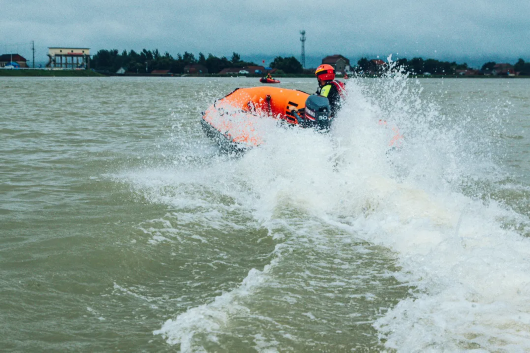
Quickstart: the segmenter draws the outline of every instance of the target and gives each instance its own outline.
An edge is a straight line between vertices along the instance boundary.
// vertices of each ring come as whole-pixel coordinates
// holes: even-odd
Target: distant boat
[[[261,78],[260,81],[262,83],[280,83],[280,81],[275,79],[265,78]]]

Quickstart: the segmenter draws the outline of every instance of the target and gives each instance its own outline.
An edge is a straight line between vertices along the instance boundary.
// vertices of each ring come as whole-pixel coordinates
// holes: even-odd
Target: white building
[[[49,53],[47,54],[49,58],[49,61],[45,67],[58,68],[81,69],[90,69],[90,48],[83,48],[61,47],[49,47]]]

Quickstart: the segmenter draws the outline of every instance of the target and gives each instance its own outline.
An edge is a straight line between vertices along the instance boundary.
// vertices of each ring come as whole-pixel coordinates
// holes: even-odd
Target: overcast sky
[[[18,52],[31,61],[30,41],[35,41],[36,62],[46,61],[47,46],[89,47],[93,55],[100,49],[137,50],[158,48],[161,53],[168,52],[174,56],[185,51],[192,52],[197,57],[199,52],[231,58],[232,52],[238,52],[244,60],[262,58],[268,62],[277,55],[300,57],[301,47],[299,30],[306,29],[306,66],[314,66],[323,55],[341,54],[356,62],[361,56],[386,58],[390,53],[395,57],[421,57],[472,63],[483,63],[490,60],[515,62],[519,56],[530,62],[530,0],[416,0],[412,1],[378,0],[330,0],[324,1],[256,0],[170,0],[151,1],[131,0],[32,0],[16,1],[0,0],[0,53]]]

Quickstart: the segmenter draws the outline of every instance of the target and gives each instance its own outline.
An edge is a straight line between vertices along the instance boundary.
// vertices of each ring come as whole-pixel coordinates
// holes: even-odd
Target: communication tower
[[[301,30],[300,32],[301,36],[300,40],[301,42],[301,64],[304,69],[305,67],[305,43],[306,39],[305,34],[306,33],[305,30]]]

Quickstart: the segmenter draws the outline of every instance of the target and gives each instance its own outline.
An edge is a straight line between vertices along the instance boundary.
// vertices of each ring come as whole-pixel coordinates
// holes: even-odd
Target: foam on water
[[[187,352],[198,350],[193,345],[193,338],[199,333],[208,334],[211,340],[216,341],[215,334],[220,332],[229,322],[230,316],[243,314],[249,311],[245,306],[238,303],[241,298],[247,296],[258,286],[264,281],[268,273],[276,261],[274,261],[269,265],[265,266],[263,271],[252,269],[239,287],[218,297],[211,303],[192,308],[174,319],[170,319],[166,321],[160,330],[154,331],[154,334],[161,334],[167,337],[167,342],[171,344],[180,344],[181,351]]]
[[[489,198],[480,188],[482,182],[490,183],[503,177],[502,168],[494,161],[489,133],[497,128],[501,120],[493,113],[478,127],[470,116],[443,116],[433,97],[422,98],[420,84],[393,67],[385,77],[373,80],[355,79],[348,83],[349,98],[329,134],[300,129],[277,129],[266,134],[266,143],[237,159],[217,160],[207,166],[180,172],[178,176],[162,171],[155,177],[134,175],[132,184],[139,183],[151,201],[181,206],[199,206],[212,202],[205,194],[183,197],[186,181],[193,180],[236,200],[228,206],[247,210],[258,223],[269,228],[271,237],[282,237],[274,231],[275,223],[282,222],[299,235],[289,245],[306,237],[321,237],[324,244],[326,236],[309,230],[310,226],[292,225],[279,214],[280,209],[289,208],[364,240],[391,249],[401,270],[393,275],[400,281],[414,287],[410,295],[373,322],[385,347],[405,352],[423,350],[445,351],[484,350],[530,351],[530,241],[508,223],[528,224],[527,216],[518,214],[502,203]],[[276,251],[263,271],[252,269],[238,287],[217,297],[209,303],[191,308],[166,322],[155,334],[162,334],[170,344],[180,344],[181,351],[197,351],[202,348],[193,346],[193,337],[200,332],[213,341],[233,315],[244,315],[249,310],[242,302],[258,288],[268,282],[285,254],[280,250]],[[278,343],[256,334],[255,342],[259,350],[274,350]],[[388,147],[394,133],[395,126],[404,137],[399,148]],[[162,190],[171,182],[180,185],[173,194]],[[223,215],[219,214],[208,221],[221,222]],[[311,319],[311,311],[303,314]]]
[[[349,223],[353,232],[363,235],[365,239],[389,248],[397,253],[402,270],[398,278],[417,287],[412,297],[404,300],[375,323],[386,346],[401,351],[425,350],[447,350],[452,351],[473,349],[523,351],[530,349],[529,321],[530,243],[526,237],[504,226],[503,219],[516,219],[520,222],[528,222],[527,218],[490,199],[484,201],[462,192],[461,185],[467,183],[469,178],[491,181],[501,173],[488,157],[491,152],[485,136],[476,136],[466,128],[470,125],[465,117],[451,125],[437,126],[438,120],[448,119],[437,112],[436,106],[423,103],[417,93],[410,91],[402,75],[398,74],[387,78],[377,86],[384,101],[370,101],[374,110],[364,115],[379,114],[385,119],[393,119],[405,137],[402,149],[387,159],[382,155],[352,160],[346,168],[339,171],[338,178],[352,177],[362,184],[356,188],[362,190],[359,200],[370,204],[370,209],[359,215],[352,212],[345,224]],[[364,135],[364,128],[352,141],[352,149],[372,148],[371,136]],[[360,114],[351,114],[347,108],[342,116],[355,116],[350,126],[341,129],[341,133],[355,130]],[[363,100],[363,96],[356,96],[357,102],[350,101],[349,107]],[[370,168],[359,173],[354,167],[362,166]],[[496,126],[486,126],[478,129],[483,132]],[[347,161],[353,154],[347,152],[343,160]],[[349,206],[355,208],[360,205],[353,201]],[[486,120],[485,125],[497,123],[492,116],[494,122]]]

